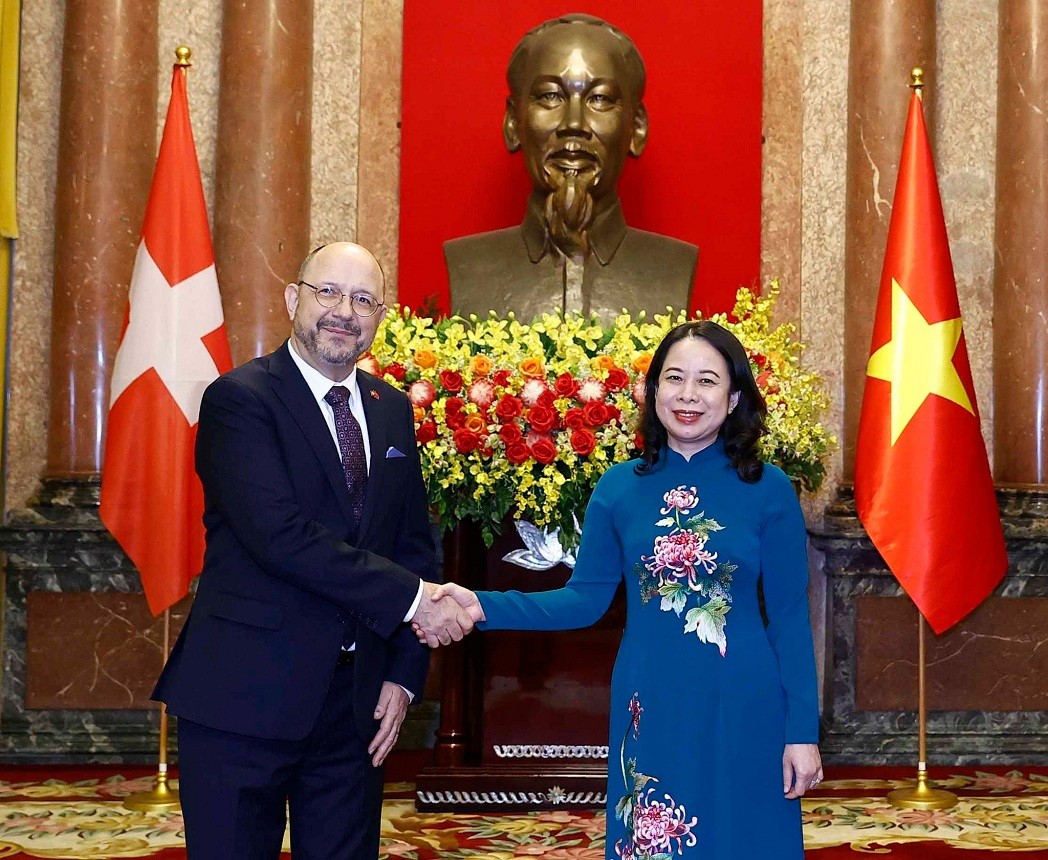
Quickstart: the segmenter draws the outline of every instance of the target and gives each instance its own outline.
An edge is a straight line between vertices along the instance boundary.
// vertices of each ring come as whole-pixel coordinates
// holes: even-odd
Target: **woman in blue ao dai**
[[[783,471],[758,459],[757,447],[767,412],[741,343],[722,327],[702,320],[678,326],[659,344],[648,371],[642,428],[645,446],[641,459],[615,465],[602,476],[588,505],[576,567],[564,588],[541,593],[477,592],[485,618],[480,628],[549,630],[587,627],[605,614],[620,580],[627,585],[627,622],[612,677],[606,856],[611,860],[766,860],[802,860],[800,796],[821,780],[815,674],[807,595],[806,530],[796,495]],[[463,603],[473,596],[456,586],[441,587]],[[763,583],[767,627],[758,605],[758,579]]]

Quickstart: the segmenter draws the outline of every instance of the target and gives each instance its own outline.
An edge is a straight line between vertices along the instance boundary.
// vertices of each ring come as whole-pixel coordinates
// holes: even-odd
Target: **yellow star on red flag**
[[[930,324],[898,282],[893,277],[891,303],[892,339],[875,351],[868,361],[867,376],[891,382],[891,445],[895,443],[926,399],[933,394],[954,402],[974,415],[974,408],[953,362],[962,331],[961,317]]]

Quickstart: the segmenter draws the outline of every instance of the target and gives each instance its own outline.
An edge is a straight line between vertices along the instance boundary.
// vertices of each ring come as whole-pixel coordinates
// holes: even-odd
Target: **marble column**
[[[1048,125],[1044,122],[1048,106],[1048,17],[1043,0],[1001,0],[999,11],[999,54],[997,128],[993,355],[994,385],[994,467],[997,481],[1048,484],[1048,232]]]
[[[67,3],[64,34],[56,206],[54,286],[51,317],[51,381],[47,468],[48,477],[84,477],[97,475],[101,468],[103,429],[108,409],[108,384],[121,327],[156,151],[157,69],[157,0],[85,0]]]
[[[932,93],[935,87],[935,34],[936,0],[853,0],[851,7],[851,29],[848,98],[849,113],[846,221],[845,356],[845,415],[844,468],[846,480],[853,474],[855,444],[874,317],[907,110],[911,92],[908,86],[912,67],[925,68],[925,113],[929,128],[934,128]]]
[[[311,0],[274,0],[264,3],[228,0],[224,4],[214,223],[217,268],[234,362],[238,364],[274,348],[290,331],[282,296],[283,285],[295,278],[300,262],[308,252],[310,221],[311,98],[313,19]]]

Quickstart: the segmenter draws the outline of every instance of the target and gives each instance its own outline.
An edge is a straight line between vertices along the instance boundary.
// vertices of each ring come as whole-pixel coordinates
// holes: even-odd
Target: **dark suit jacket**
[[[358,535],[351,534],[350,502],[337,449],[319,408],[285,345],[218,378],[202,395],[195,464],[205,492],[206,553],[195,602],[154,693],[173,714],[213,728],[262,738],[303,739],[316,721],[335,669],[348,617],[356,620],[355,717],[361,737],[370,739],[375,730],[373,712],[383,680],[395,681],[419,696],[428,664],[428,652],[403,621],[417,592],[419,577],[434,579],[435,555],[410,406],[404,394],[358,369],[357,376],[369,433],[371,460],[368,486]]]

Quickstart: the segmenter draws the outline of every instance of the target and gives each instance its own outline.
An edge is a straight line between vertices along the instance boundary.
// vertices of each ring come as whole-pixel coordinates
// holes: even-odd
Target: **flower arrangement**
[[[489,546],[508,512],[543,529],[559,529],[567,546],[577,545],[578,522],[598,478],[610,465],[636,456],[640,444],[634,430],[644,395],[644,377],[656,346],[671,328],[687,319],[686,314],[655,315],[652,321],[622,313],[609,328],[577,314],[547,314],[527,324],[513,317],[464,320],[458,317],[435,320],[395,306],[382,323],[370,353],[361,359],[361,366],[406,391],[412,403],[424,475],[432,504],[441,522],[450,527],[467,518],[477,522]],[[793,339],[794,327],[787,323],[773,327],[770,319],[779,287],[774,281],[762,296],[740,288],[733,312],[710,317],[736,334],[747,349],[757,381],[767,401],[769,433],[763,444],[763,457],[781,466],[804,490],[817,490],[825,473],[825,458],[835,441],[818,421],[829,403],[818,376],[800,368],[801,344]]]

